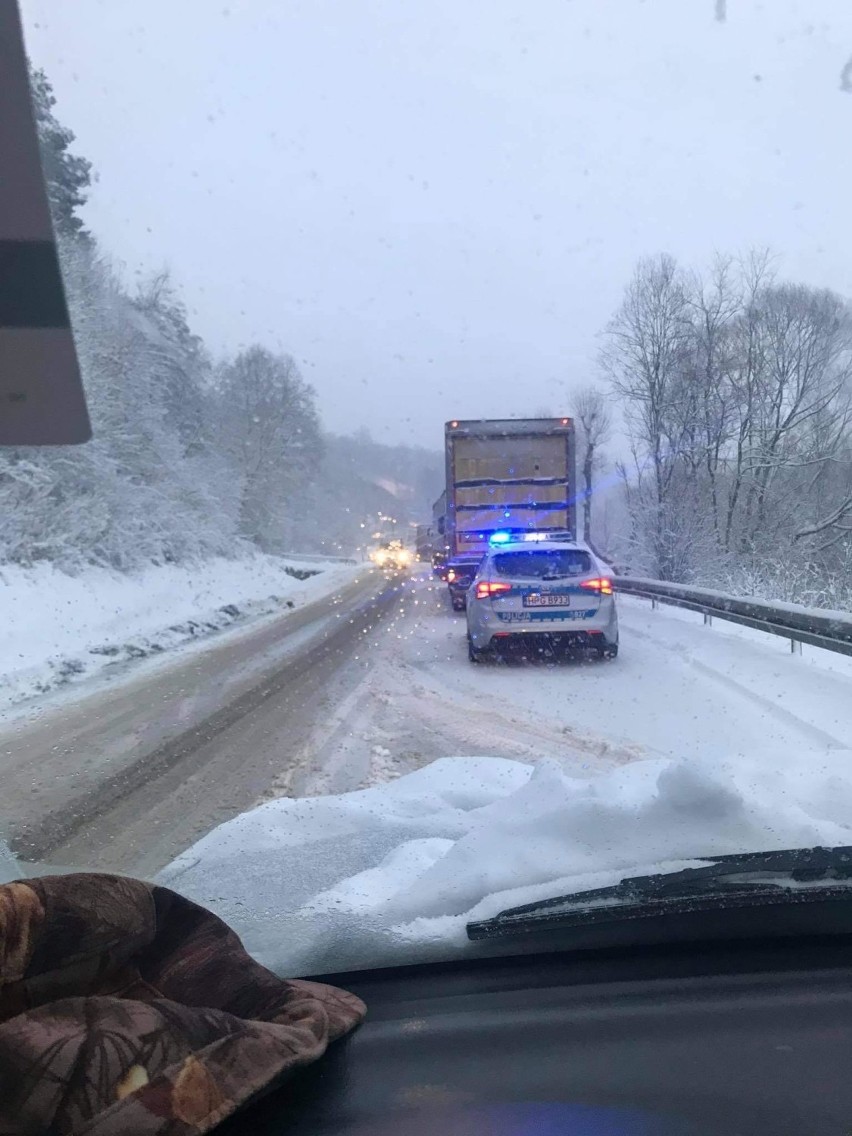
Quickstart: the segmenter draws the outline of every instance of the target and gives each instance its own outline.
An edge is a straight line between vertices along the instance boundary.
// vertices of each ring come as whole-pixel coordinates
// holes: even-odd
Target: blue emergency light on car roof
[[[500,545],[517,542],[573,542],[573,534],[567,530],[545,531],[515,532],[504,530],[500,530],[491,534],[488,539],[489,545]]]

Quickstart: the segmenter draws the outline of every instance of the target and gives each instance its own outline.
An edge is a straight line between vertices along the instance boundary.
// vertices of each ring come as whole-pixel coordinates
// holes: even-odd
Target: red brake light
[[[456,577],[456,572],[452,569],[448,569],[446,574],[446,578],[448,582],[452,582]]]
[[[509,583],[496,581],[479,581],[476,586],[476,599],[485,599],[500,593],[511,590],[511,586]]]
[[[581,582],[580,586],[585,589],[597,592],[602,595],[613,595],[613,587],[611,579],[607,578],[594,578]]]

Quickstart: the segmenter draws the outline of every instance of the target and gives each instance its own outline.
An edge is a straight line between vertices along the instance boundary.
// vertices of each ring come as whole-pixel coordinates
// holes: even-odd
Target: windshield
[[[588,553],[575,550],[553,551],[529,551],[511,552],[495,555],[493,561],[495,573],[499,576],[516,579],[569,577],[581,575],[591,571],[591,559]]]
[[[50,381],[29,390],[26,375],[50,357],[53,328],[19,314],[41,291],[30,269],[0,290],[0,552],[0,871],[5,876],[82,868],[154,879],[215,910],[265,965],[292,975],[478,954],[465,928],[509,908],[693,867],[715,855],[852,844],[852,271],[848,247],[852,111],[852,4],[847,0],[613,0],[321,1],[316,4],[20,0],[33,118],[92,435],[83,445],[39,445],[11,434],[17,414],[52,407]],[[33,235],[26,218],[0,242],[4,274]]]

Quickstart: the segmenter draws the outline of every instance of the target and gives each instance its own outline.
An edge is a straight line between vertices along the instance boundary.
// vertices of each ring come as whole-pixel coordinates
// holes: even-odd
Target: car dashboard
[[[320,1062],[237,1115],[222,1128],[222,1133],[283,1134],[428,1133],[570,1134],[574,1136],[838,1136],[852,1131],[852,968],[848,936],[819,939],[657,947],[626,951],[558,953],[396,968],[322,976],[359,994],[368,1004],[368,1019],[352,1037],[332,1048]]]

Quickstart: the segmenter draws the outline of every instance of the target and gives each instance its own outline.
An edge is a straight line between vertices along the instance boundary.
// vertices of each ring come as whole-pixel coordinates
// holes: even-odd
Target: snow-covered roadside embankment
[[[328,594],[351,580],[362,567],[348,564],[291,562],[274,556],[258,554],[237,559],[216,558],[199,564],[153,567],[127,575],[95,567],[73,576],[46,565],[29,568],[0,566],[0,709],[92,675],[108,666],[159,654],[232,625],[297,607]]]

